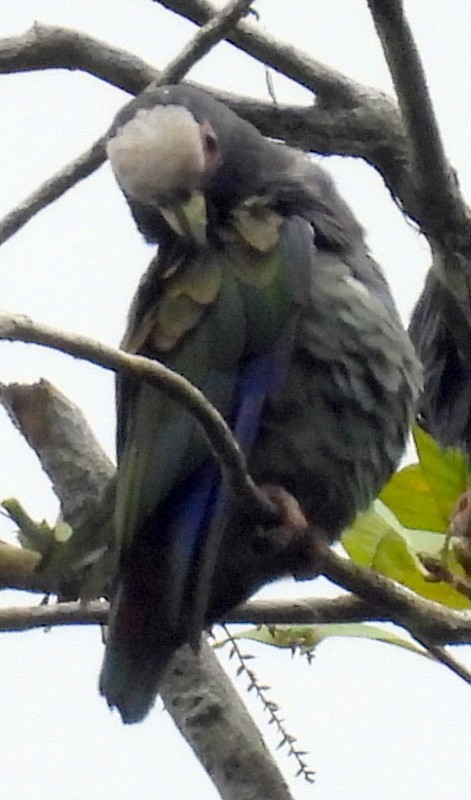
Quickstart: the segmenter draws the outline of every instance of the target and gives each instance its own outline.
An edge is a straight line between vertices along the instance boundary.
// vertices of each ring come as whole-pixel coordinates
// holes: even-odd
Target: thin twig
[[[446,636],[441,642],[437,634],[437,628],[443,625],[442,632],[448,629],[452,641],[460,641],[453,638],[454,630],[458,631],[463,621],[470,626],[471,618],[468,612],[460,612],[445,608],[436,602],[422,598],[383,575],[353,562],[339,555],[318,538],[314,543],[317,554],[319,573],[324,575],[329,580],[379,608],[384,608],[395,622],[408,630],[414,638],[418,635],[439,644],[449,641]]]
[[[248,662],[254,657],[250,654],[244,654],[238,642],[224,624],[224,629],[231,645],[230,658],[236,657],[239,665],[237,669],[237,676],[245,675],[248,681],[247,692],[253,692],[262,705],[268,717],[268,724],[274,726],[280,738],[277,749],[287,746],[287,756],[293,758],[297,766],[296,777],[301,776],[309,783],[313,783],[315,779],[315,772],[309,766],[305,758],[307,752],[299,749],[296,737],[289,733],[283,719],[280,714],[280,709],[277,703],[272,700],[268,694],[270,687],[261,683],[255,671],[250,667]]]
[[[0,244],[6,241],[40,211],[52,203],[81,180],[92,174],[106,160],[105,145],[106,137],[101,137],[77,158],[70,162],[48,179],[36,190],[0,221]]]
[[[225,420],[211,405],[202,393],[187,380],[157,361],[130,354],[102,344],[90,338],[69,333],[35,322],[23,315],[0,314],[0,340],[19,341],[49,347],[90,362],[106,369],[121,372],[148,382],[156,386],[185,407],[193,416],[205,435],[212,450],[223,470],[227,481],[241,502],[242,498],[263,516],[272,520],[276,518],[273,507],[248,474],[245,458]]]
[[[156,80],[154,85],[162,85],[168,83],[179,83],[194,65],[228,34],[237,23],[241,17],[247,13],[254,0],[232,0],[224,8],[206,23],[183,49],[175,59],[169,63]]]
[[[471,672],[459,662],[441,646],[435,644],[430,642],[426,639],[415,635],[414,637],[419,644],[434,657],[437,661],[441,663],[461,679],[470,685],[471,685]]]

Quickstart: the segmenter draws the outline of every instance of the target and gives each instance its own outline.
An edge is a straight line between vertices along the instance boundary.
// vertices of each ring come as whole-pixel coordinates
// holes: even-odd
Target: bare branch
[[[266,625],[288,624],[298,625],[363,622],[393,621],[389,613],[354,596],[330,599],[302,598],[294,600],[261,600],[244,603],[231,611],[222,622],[227,624]],[[34,628],[68,625],[85,625],[106,624],[110,605],[104,601],[93,601],[86,603],[74,601],[28,607],[12,607],[0,610],[0,631],[24,631]],[[459,632],[461,643],[467,635],[471,642],[471,620],[463,622]],[[72,440],[75,448],[75,436]]]
[[[294,600],[261,600],[244,603],[231,611],[220,621],[225,624],[266,625],[308,625],[377,622],[398,622],[393,606],[397,605],[396,596],[392,603],[376,603],[351,596],[330,599],[305,597]],[[406,598],[409,614],[414,616],[414,637],[427,649],[432,650],[443,645],[471,644],[471,613],[452,610],[419,598],[386,578],[388,590],[401,593],[401,599]],[[33,628],[69,625],[83,625],[106,624],[109,607],[106,601],[93,601],[88,603],[75,602],[59,603],[53,605],[0,609],[0,631],[25,631]],[[370,593],[372,571],[368,571],[367,581],[362,584],[363,593]],[[351,577],[356,567],[350,568],[350,562],[344,562]]]
[[[408,186],[404,138],[397,106],[383,94],[355,83],[342,75],[296,51],[272,38],[264,37],[254,26],[244,26],[244,49],[256,57],[265,53],[265,63],[272,64],[269,55],[272,49],[280,72],[290,75],[301,55],[310,87],[317,92],[317,103],[309,107],[278,106],[205,88],[239,114],[253,123],[265,135],[284,140],[305,150],[365,158],[382,173],[393,194],[403,197],[403,203],[409,214],[414,215],[413,201],[407,198]],[[181,73],[179,66],[181,56],[162,74],[124,50],[119,50],[89,36],[67,29],[37,25],[25,35],[0,41],[0,71],[7,72],[29,69],[61,68],[82,69],[133,94],[139,93],[151,82],[175,80]],[[13,234],[35,214],[74,185],[77,180],[93,172],[104,160],[102,138],[85,153],[54,176],[0,222],[0,244]],[[207,19],[214,20],[213,12],[207,3],[198,3],[193,7],[201,12],[204,6]],[[176,64],[179,71],[173,78],[169,69]]]
[[[465,207],[457,189],[456,179],[447,160],[427,84],[425,73],[413,35],[404,13],[402,0],[390,0],[386,3],[381,0],[367,0],[394,84],[405,129],[410,162],[412,184],[420,199],[421,221],[422,227],[436,238],[441,228],[448,230],[451,219],[455,225],[464,223],[467,217]]]
[[[428,88],[425,74],[418,50],[404,13],[402,0],[367,0],[377,30],[396,90],[406,135],[407,178],[404,191],[398,191],[404,210],[416,220],[427,237],[431,246],[434,276],[426,285],[413,326],[417,344],[421,314],[431,314],[441,327],[443,340],[420,345],[419,349],[427,361],[427,347],[440,349],[439,359],[448,359],[450,370],[456,370],[456,363],[466,363],[471,315],[471,214],[461,194],[456,176],[447,160]],[[435,394],[436,378],[429,383],[427,367],[425,392]],[[442,283],[456,302],[457,309],[442,290]],[[439,401],[433,395],[430,400],[432,406]],[[452,338],[449,344],[443,345],[448,336]],[[425,313],[427,307],[434,310]]]
[[[105,137],[101,137],[86,151],[52,176],[18,206],[6,215],[0,222],[0,245],[15,233],[40,211],[52,203],[74,185],[94,172],[105,160]]]
[[[71,29],[35,23],[29,31],[19,36],[0,39],[0,73],[7,74],[16,72],[55,69],[79,70],[84,71],[106,82],[132,94],[137,94],[157,76],[157,71],[145,62],[127,51],[111,46],[107,43],[81,32]]]
[[[282,800],[292,800],[281,773],[263,743],[262,738],[232,683],[220,667],[212,650],[204,642],[198,657],[188,648],[183,648],[174,656],[160,693],[170,714],[226,800],[249,800],[253,795],[253,786],[259,787],[259,795]],[[45,465],[59,495],[62,506],[69,509],[68,523],[74,528],[71,543],[84,525],[81,511],[82,505],[68,494],[77,492],[75,457],[79,454],[78,468],[82,473],[84,495],[88,494],[90,526],[100,509],[99,497],[104,495],[110,483],[108,470],[102,468],[103,463],[109,463],[87,426],[80,412],[74,421],[74,405],[57,392],[48,392],[42,383],[35,390],[46,394],[35,409],[26,402],[20,409],[13,401],[13,410],[16,424],[27,437]],[[89,605],[78,603],[36,608],[25,614],[19,609],[10,617],[9,626],[13,631],[22,617],[30,627],[36,627],[40,621],[47,624],[62,614],[62,623],[69,622],[75,614],[87,615],[86,624],[103,622],[107,604],[98,602]],[[10,551],[35,559],[27,577],[45,582],[46,571],[33,569],[37,564],[37,554],[10,546]],[[44,459],[43,447],[53,443],[60,444],[62,454],[56,458]],[[9,403],[19,393],[17,387],[8,394]],[[0,577],[3,553],[0,545]],[[250,779],[250,793],[247,775]]]
[[[239,499],[248,503],[263,516],[273,520],[273,508],[266,497],[258,488],[247,473],[245,458],[223,417],[214,409],[201,392],[188,381],[159,362],[130,354],[99,343],[87,337],[74,335],[37,323],[22,315],[0,314],[0,340],[19,341],[46,346],[85,360],[109,370],[118,371],[147,381],[165,392],[173,399],[183,404],[199,424],[224,472],[227,481]]]
[[[308,597],[285,600],[254,600],[241,604],[231,611],[223,620],[225,624],[276,625],[290,625],[329,624],[371,622],[390,622],[394,621],[386,609],[365,601],[353,595],[349,595],[330,599]]]
[[[467,625],[471,624],[471,615],[467,612],[461,612],[448,609],[433,601],[424,599],[377,572],[352,562],[340,556],[320,541],[316,541],[315,545],[318,552],[319,564],[319,572],[336,584],[360,597],[368,603],[387,610],[396,623],[404,627],[415,637],[416,633],[420,640],[425,640],[438,644],[461,641],[455,637],[463,624]]]
[[[156,80],[155,85],[162,85],[168,83],[179,83],[191,68],[219,42],[226,37],[229,32],[237,23],[242,16],[246,14],[254,0],[232,0],[202,27],[190,42],[173,61],[169,63]]]
[[[207,642],[203,638],[199,658],[194,654],[189,646],[182,647],[173,659],[161,685],[161,695],[165,705],[183,736],[187,739],[218,789],[223,800],[252,800],[256,797],[274,800],[290,800],[291,794],[249,713]]]
[[[345,107],[356,106],[359,97],[363,91],[363,87],[341,73],[313,59],[305,53],[291,46],[263,33],[253,24],[246,22],[240,22],[232,34],[226,37],[228,41],[251,56],[320,96],[324,102],[334,102]],[[205,0],[153,0],[169,10],[199,25],[205,24],[218,13],[217,7]]]
[[[65,498],[62,504],[62,514],[67,519],[74,519],[75,527],[90,526],[90,501],[98,508],[103,501],[105,492],[115,473],[115,467],[96,441],[80,409],[47,381],[42,380],[38,383],[30,385],[13,384],[9,385],[0,384],[0,400],[15,425],[39,457],[42,466],[51,481],[56,496]],[[95,465],[94,473],[90,473],[89,465],[91,457]],[[56,424],[55,419],[60,416],[61,425]]]
[[[19,632],[44,627],[56,627],[66,625],[105,625],[108,617],[109,605],[107,601],[94,601],[89,603],[73,602],[56,603],[47,605],[42,604],[30,607],[13,607],[0,609],[0,631],[4,632],[11,631]]]

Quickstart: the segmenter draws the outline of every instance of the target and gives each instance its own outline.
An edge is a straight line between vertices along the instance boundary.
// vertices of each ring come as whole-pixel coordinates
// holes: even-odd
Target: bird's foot
[[[277,485],[266,484],[259,487],[276,510],[279,522],[267,530],[260,531],[259,535],[265,537],[269,540],[271,548],[279,553],[291,573],[296,580],[306,580],[317,576],[320,571],[318,543],[328,539],[321,529],[315,527],[307,520],[296,498],[283,488]]]
[[[297,531],[305,531],[308,527],[308,523],[304,514],[296,498],[282,487],[277,485],[265,484],[259,488],[266,496],[276,509],[281,526],[285,526]]]

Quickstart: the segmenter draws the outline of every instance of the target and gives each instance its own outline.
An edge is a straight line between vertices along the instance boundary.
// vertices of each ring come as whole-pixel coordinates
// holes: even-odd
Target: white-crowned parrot
[[[324,171],[305,154],[265,139],[255,128],[202,90],[179,84],[146,91],[118,113],[106,145],[111,166],[141,233],[160,246],[133,299],[123,349],[159,360],[189,379],[227,419],[248,459],[250,472],[258,484],[279,487],[296,498],[306,518],[334,541],[360,510],[366,509],[395,468],[402,453],[420,386],[420,370],[382,274],[366,248],[362,230]],[[155,700],[160,678],[174,651],[247,596],[243,553],[251,525],[250,514],[226,488],[206,442],[190,414],[161,391],[141,381],[121,376],[118,380],[118,471],[115,525],[120,560],[100,687],[110,706],[117,706],[125,723],[142,720]],[[253,558],[260,561],[260,583],[277,575],[265,566],[270,550],[262,536]]]

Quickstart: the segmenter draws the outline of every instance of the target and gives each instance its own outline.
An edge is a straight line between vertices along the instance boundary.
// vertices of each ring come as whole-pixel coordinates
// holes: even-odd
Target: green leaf
[[[439,557],[443,550],[444,538],[442,533],[433,532],[425,530],[412,530],[407,528],[403,528],[401,534],[406,540],[416,553],[426,553],[431,556]]]
[[[454,507],[459,497],[465,490],[471,481],[465,456],[455,449],[442,449],[429,434],[416,425],[413,431],[414,439],[420,463],[407,466],[396,473],[382,490],[380,498],[404,526],[410,528],[445,533],[448,529],[450,518]]]
[[[396,532],[400,526],[394,518],[382,505],[380,501],[376,501],[369,511],[358,515],[354,523],[342,535],[342,544],[350,557],[354,562],[364,566],[372,566],[377,548],[382,538]]]
[[[466,489],[471,481],[468,470],[466,457],[459,451],[451,448],[443,449],[436,443],[432,437],[416,425],[413,431],[414,441],[416,446],[420,464],[438,506],[445,518],[449,520],[455,504],[458,498]]]
[[[324,624],[299,626],[279,625],[272,627],[263,625],[257,628],[246,630],[235,635],[231,638],[251,640],[280,648],[299,649],[303,652],[311,652],[319,644],[326,639],[334,637],[363,638],[395,645],[424,656],[430,657],[424,650],[413,643],[402,637],[376,626],[363,623],[341,623],[339,624]],[[221,646],[230,640],[226,639],[216,645]]]
[[[471,608],[471,601],[447,583],[430,580],[426,571],[414,551],[409,545],[405,538],[396,533],[382,539],[378,546],[372,566],[376,570],[413,590],[423,597],[440,603],[454,609],[466,609]]]
[[[393,476],[383,489],[380,495],[382,502],[396,515],[398,520],[405,526],[410,528],[427,530],[442,533],[447,530],[449,522],[449,515],[444,514],[428,482],[427,477],[420,464],[413,464],[402,469]]]
[[[436,545],[437,534],[412,531],[402,528],[398,521],[392,522],[388,519],[391,515],[377,502],[370,511],[358,516],[354,524],[343,534],[342,543],[349,556],[354,562],[371,568],[407,587],[424,597],[455,609],[471,609],[471,601],[448,584],[431,580],[417,555],[418,551],[424,549],[422,545],[427,536],[434,537],[433,548],[429,551],[431,555],[436,555],[439,550]],[[415,538],[422,543],[419,548],[415,548]]]
[[[39,552],[44,556],[49,555],[53,544],[52,530],[45,520],[38,522],[32,519],[20,503],[16,498],[7,498],[0,503],[0,505],[7,513],[10,518],[18,527],[16,534],[20,543],[23,548]]]

